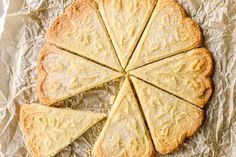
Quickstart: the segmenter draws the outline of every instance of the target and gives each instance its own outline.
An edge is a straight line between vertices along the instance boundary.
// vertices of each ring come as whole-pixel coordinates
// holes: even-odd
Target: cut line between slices
[[[199,107],[197,108],[204,109],[200,107],[191,102],[190,102],[187,100],[176,95],[161,88],[147,81],[133,75],[131,75],[129,76],[135,77],[135,78],[144,82],[147,84],[148,84],[154,87],[159,89],[160,90],[173,96],[178,98],[179,99],[180,99],[189,103],[194,106]],[[132,80],[131,81],[132,83]]]

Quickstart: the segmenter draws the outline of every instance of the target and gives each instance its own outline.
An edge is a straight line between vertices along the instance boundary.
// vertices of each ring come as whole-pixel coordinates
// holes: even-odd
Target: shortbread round
[[[154,149],[161,154],[166,154],[174,151],[183,143],[185,139],[193,135],[203,123],[205,117],[203,108],[208,102],[212,94],[213,87],[211,77],[213,70],[213,59],[211,54],[203,45],[203,36],[199,26],[188,16],[183,8],[174,0],[78,0],[66,8],[65,12],[54,20],[47,31],[47,43],[41,51],[37,62],[38,73],[37,91],[41,104],[50,105],[86,91],[119,77],[127,77],[116,99],[104,127],[93,148],[92,154],[97,157],[120,156],[124,157],[137,156],[148,157],[153,155]]]

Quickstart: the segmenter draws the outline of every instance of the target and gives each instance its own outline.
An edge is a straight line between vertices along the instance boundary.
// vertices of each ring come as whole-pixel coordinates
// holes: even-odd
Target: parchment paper
[[[50,23],[54,17],[62,13],[64,9],[73,0],[0,0],[0,157],[24,157],[29,155],[25,147],[18,122],[19,110],[20,105],[24,103],[29,103],[38,102],[35,88],[37,75],[35,69],[37,56],[40,49],[45,42],[44,35]],[[180,157],[184,156],[221,157],[232,157],[236,156],[236,0],[179,0],[191,17],[201,25],[205,38],[205,45],[212,53],[214,58],[215,64],[213,80],[214,82],[214,93],[206,109],[206,121],[197,133],[193,137],[186,141],[178,151],[168,155],[161,155],[157,154],[157,156],[176,156]],[[102,86],[66,100],[62,107],[69,107],[80,110],[88,110],[98,112],[109,112],[112,102],[117,94],[123,80],[122,79],[107,83]],[[84,157],[90,156],[91,148],[105,121],[101,121],[90,129],[82,136],[57,155],[59,157],[79,156]]]

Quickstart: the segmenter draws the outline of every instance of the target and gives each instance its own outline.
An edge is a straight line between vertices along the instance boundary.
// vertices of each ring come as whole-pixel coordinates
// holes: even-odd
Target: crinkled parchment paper
[[[19,108],[21,104],[26,103],[38,102],[37,96],[35,90],[37,75],[35,69],[37,56],[40,49],[45,42],[44,36],[49,24],[55,16],[61,14],[66,6],[71,3],[71,0],[0,0],[0,157],[18,157],[29,156],[25,147],[18,122]],[[180,150],[166,156],[176,156],[231,157],[236,156],[236,0],[179,0],[191,17],[199,23],[203,31],[205,38],[205,45],[213,54],[215,65],[213,80],[215,89],[211,99],[206,109],[206,121],[197,133],[193,137],[186,141]],[[102,86],[66,100],[63,107],[70,107],[74,109],[109,113],[112,101],[117,94],[122,80],[117,80],[106,84]],[[90,156],[91,148],[105,121],[101,121],[90,129],[74,142],[57,155],[59,157],[80,156],[81,157]]]

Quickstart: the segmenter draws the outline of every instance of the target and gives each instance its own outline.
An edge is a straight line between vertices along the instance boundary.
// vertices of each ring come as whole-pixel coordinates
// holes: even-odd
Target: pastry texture
[[[156,0],[95,0],[98,2],[99,10],[101,14],[112,40],[117,53],[121,63],[122,67],[125,68],[137,43],[146,24],[149,19],[152,12],[156,3]]]
[[[187,102],[180,99],[161,90],[138,79],[132,76],[132,80],[144,113],[151,135],[153,141],[155,146],[156,151],[162,154],[166,154],[171,152],[175,150],[179,145],[183,143],[186,138],[192,136],[202,124],[204,119],[204,112],[199,108]]]
[[[120,71],[121,69],[119,62],[105,27],[98,11],[96,3],[92,0],[76,0],[76,2],[71,4],[66,10],[65,13],[55,19],[49,28],[47,33],[47,37],[48,41],[64,49],[66,49],[97,62],[108,66],[112,68]]]
[[[67,109],[60,109],[46,106],[38,104],[31,104],[29,105],[23,105],[20,110],[20,122],[26,145],[32,157],[50,157],[55,155],[61,150],[71,143],[72,141],[76,139],[96,123],[105,117],[107,115],[100,113],[96,113],[85,111],[78,111]]]
[[[153,151],[153,147],[148,133],[140,112],[138,104],[131,87],[128,79],[126,79],[117,97],[109,115],[109,116],[101,133],[97,140],[93,149],[93,155],[97,157],[148,157],[152,155]]]
[[[117,97],[111,97],[110,100],[113,104],[109,116],[92,150],[92,155],[96,157],[149,157],[154,155],[154,143],[156,151],[162,154],[171,153],[181,145],[185,139],[193,135],[204,121],[204,113],[202,109],[208,102],[212,93],[212,87],[211,77],[213,69],[213,60],[209,50],[202,48],[203,38],[200,28],[196,22],[189,18],[182,7],[174,0],[75,0],[75,2],[68,6],[63,14],[57,17],[51,24],[46,34],[47,44],[42,48],[37,61],[38,78],[37,83],[37,92],[40,102],[48,106],[38,105],[40,104],[22,105],[20,113],[20,122],[26,145],[32,157],[49,157],[55,155],[62,149],[85,132],[90,127],[103,118],[105,114],[54,108],[49,106],[73,96],[79,94],[122,76],[127,75],[119,93]],[[134,86],[133,90],[127,77],[131,77]],[[139,107],[139,102],[142,109],[142,113]]]
[[[186,14],[182,7],[174,0],[159,0],[156,7],[146,28],[140,40],[128,65],[127,70],[128,71],[146,64],[152,62],[156,61],[169,56],[193,49],[194,48],[202,46],[202,34],[198,25],[190,18]]]
[[[130,74],[135,76],[148,82],[171,93],[188,101],[200,107],[204,107],[207,103],[212,93],[212,84],[210,79],[213,69],[213,62],[212,57],[208,50],[204,48],[199,48],[190,51],[186,53],[179,54],[175,56],[153,63],[137,69],[130,72]]]
[[[121,74],[110,69],[83,58],[59,49],[55,47],[49,45],[45,45],[42,49],[39,55],[37,69],[38,67],[38,74],[37,91],[40,102],[44,104],[51,105],[55,102],[62,100],[98,86],[113,79],[120,77],[123,74]]]

